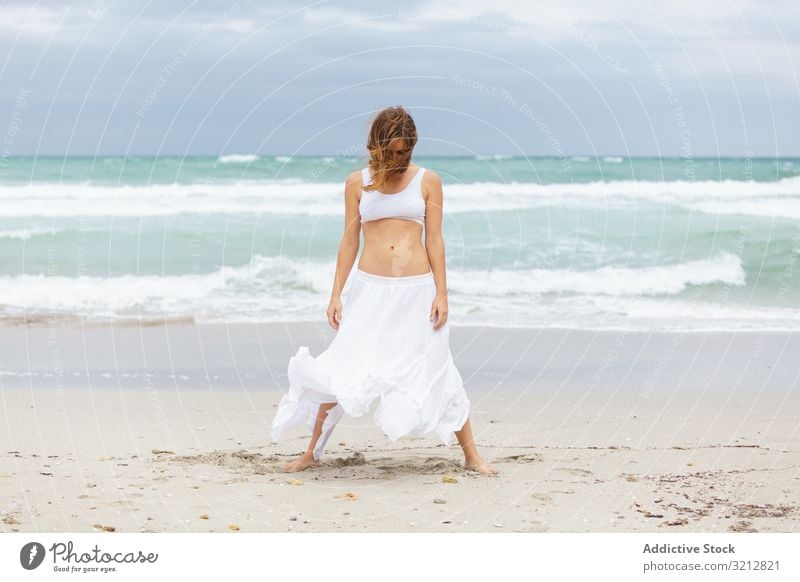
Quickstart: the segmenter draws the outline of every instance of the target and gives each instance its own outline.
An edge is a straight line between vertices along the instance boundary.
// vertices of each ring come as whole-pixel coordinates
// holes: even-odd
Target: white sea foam
[[[500,161],[510,159],[512,159],[514,156],[510,154],[492,154],[490,155],[478,155],[474,156],[474,159],[480,161],[484,161],[488,160],[493,161]]]
[[[219,163],[228,164],[247,163],[251,163],[257,161],[261,157],[254,154],[228,154],[219,156],[218,161]]]
[[[745,274],[739,256],[724,252],[713,258],[691,261],[670,265],[647,266],[639,267],[609,266],[591,270],[557,269],[499,270],[465,271],[452,282],[448,276],[448,287],[466,295],[499,297],[514,294],[570,293],[638,296],[647,295],[672,295],[681,293],[691,285],[703,285],[715,283],[739,286],[745,284]]]
[[[23,275],[0,277],[0,304],[8,315],[44,313],[73,314],[97,317],[123,318],[142,314],[175,316],[194,315],[200,318],[211,313],[218,315],[232,310],[258,308],[267,293],[270,297],[270,307],[289,313],[305,305],[303,301],[293,301],[291,296],[299,293],[299,297],[322,293],[321,289],[313,287],[304,292],[290,268],[283,267],[285,262],[280,257],[268,258],[257,255],[246,265],[236,267],[224,266],[207,274],[158,275],[81,276],[77,277],[34,275]]]
[[[109,186],[90,183],[33,183],[28,185],[0,186],[0,217],[117,216],[122,217],[163,216],[179,214],[234,214],[271,213],[288,215],[339,216],[343,213],[342,192],[343,184],[311,182],[294,178],[277,180],[251,180],[227,183],[165,184]],[[447,213],[514,211],[536,208],[582,208],[603,210],[633,208],[632,201],[678,206],[687,210],[715,214],[735,214],[781,218],[800,218],[800,176],[773,182],[736,181],[732,180],[687,182],[608,181],[573,184],[554,184],[481,182],[445,185]]]
[[[507,298],[500,303],[482,301],[478,298],[462,297],[454,294],[450,298],[450,321],[452,325],[482,325],[490,327],[566,328],[573,329],[647,331],[800,331],[800,309],[728,304],[711,301],[691,301],[673,297],[648,297],[564,295],[551,302],[544,302]]]
[[[687,208],[709,214],[753,216],[772,218],[800,219],[800,196],[796,199],[775,196],[752,199],[725,201],[707,201],[690,203],[685,205]]]
[[[730,303],[720,291],[721,304],[713,299],[692,301],[679,294],[690,286],[717,284],[737,286],[745,283],[738,256],[723,252],[717,257],[670,265],[631,267],[607,267],[584,271],[564,269],[549,270],[447,270],[453,325],[521,326],[526,327],[569,327],[589,329],[800,329],[800,310]],[[336,264],[289,260],[284,258],[255,256],[248,264],[234,267],[224,266],[208,274],[77,277],[20,275],[0,278],[0,305],[5,316],[70,315],[112,320],[192,318],[200,323],[223,322],[314,321],[322,323]]]
[[[0,230],[0,238],[24,240],[27,240],[35,236],[44,235],[51,235],[55,232],[53,229],[35,228],[22,228],[18,229]]]

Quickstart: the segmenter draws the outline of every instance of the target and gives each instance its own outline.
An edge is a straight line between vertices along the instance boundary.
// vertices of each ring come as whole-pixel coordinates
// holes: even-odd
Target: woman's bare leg
[[[498,473],[498,471],[487,462],[478,454],[474,441],[469,417],[460,431],[456,431],[455,433],[465,455],[465,461],[464,465],[465,469],[470,470],[477,471],[483,474],[489,475]]]
[[[320,465],[319,461],[314,459],[313,452],[317,442],[321,436],[323,424],[328,410],[336,406],[336,402],[332,403],[324,403],[320,405],[309,445],[306,452],[299,457],[289,462],[283,466],[284,472],[296,472],[301,471],[311,466],[315,467]]]

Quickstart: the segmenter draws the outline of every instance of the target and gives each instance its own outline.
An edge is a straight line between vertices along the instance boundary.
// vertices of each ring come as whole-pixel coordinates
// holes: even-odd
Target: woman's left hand
[[[437,294],[433,302],[430,317],[431,322],[435,320],[434,329],[438,329],[447,322],[448,314],[448,300],[446,294]]]

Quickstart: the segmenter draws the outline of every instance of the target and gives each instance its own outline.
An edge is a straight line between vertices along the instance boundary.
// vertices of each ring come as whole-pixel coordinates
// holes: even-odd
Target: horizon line
[[[778,155],[773,156],[757,155],[750,156],[742,155],[695,155],[691,156],[677,155],[662,155],[640,154],[635,155],[615,154],[594,154],[576,153],[563,155],[523,154],[485,154],[463,155],[429,154],[415,156],[419,158],[449,158],[456,159],[497,158],[493,161],[501,161],[505,159],[546,159],[583,158],[596,159],[611,158],[634,159],[683,159],[687,160],[698,159],[740,159],[744,160],[763,159],[773,160],[784,159],[800,159],[800,154]],[[0,161],[19,158],[122,158],[148,157],[155,158],[218,158],[228,156],[256,156],[260,158],[275,158],[279,157],[296,158],[317,158],[328,157],[346,159],[366,157],[362,155],[355,155],[341,156],[337,153],[319,154],[271,154],[243,153],[193,154],[161,153],[111,154],[20,154],[0,156]]]

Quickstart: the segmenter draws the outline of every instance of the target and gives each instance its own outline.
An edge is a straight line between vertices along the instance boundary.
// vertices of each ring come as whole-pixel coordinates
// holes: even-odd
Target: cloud
[[[385,33],[407,32],[421,29],[416,23],[408,21],[398,20],[395,13],[373,15],[361,12],[344,10],[337,8],[320,7],[306,9],[303,13],[305,22],[312,25],[323,26],[333,24],[346,24],[350,26]]]
[[[48,37],[54,34],[59,28],[60,21],[67,10],[54,8],[38,5],[21,4],[15,5],[0,5],[0,30],[16,33],[20,35],[28,35]]]
[[[220,29],[227,30],[240,34],[251,34],[257,29],[257,22],[250,19],[230,19],[232,20],[225,21],[220,24]]]
[[[267,119],[285,119],[298,110],[298,104],[324,103],[323,112],[314,105],[299,112],[268,144],[276,151],[288,151],[297,137],[316,133],[321,122],[332,115],[351,118],[391,101],[419,107],[421,123],[425,123],[425,109],[470,112],[530,143],[531,136],[519,135],[519,113],[506,103],[450,83],[453,72],[507,92],[536,109],[537,116],[557,133],[565,148],[585,151],[584,141],[589,135],[602,151],[619,151],[620,133],[642,151],[653,152],[646,133],[652,115],[658,139],[675,130],[667,96],[654,67],[655,60],[692,121],[698,148],[714,153],[716,131],[723,145],[735,151],[768,150],[780,142],[799,152],[800,140],[790,128],[796,119],[800,28],[796,1],[680,0],[659,3],[628,0],[560,0],[555,4],[518,0],[413,0],[389,4],[365,0],[319,1],[293,5],[242,0],[188,0],[145,4],[115,0],[40,1],[35,5],[13,0],[0,6],[0,50],[8,57],[0,78],[0,110],[10,110],[19,88],[31,89],[25,135],[20,134],[16,147],[31,150],[45,142],[56,151],[63,147],[125,151],[134,132],[140,150],[151,151],[162,143],[164,123],[171,123],[170,145],[177,151],[196,134],[198,125],[210,127],[190,147],[215,152],[228,128],[236,128],[235,146],[245,152],[263,148],[259,131],[240,121],[251,110]],[[175,64],[147,118],[134,130],[130,120],[157,84],[165,66]],[[474,148],[493,148],[451,120],[440,125],[451,140],[480,141]],[[337,136],[324,145],[334,152]],[[73,144],[61,143],[74,132]]]

